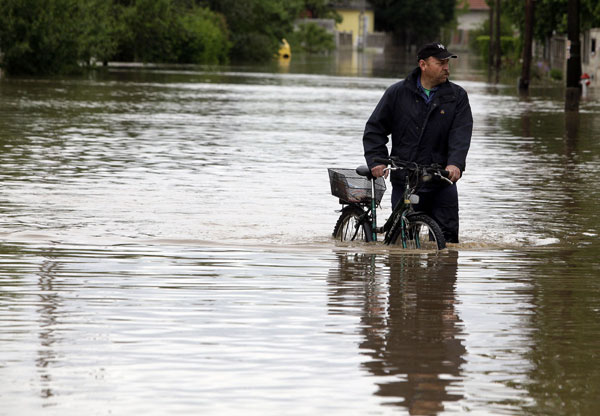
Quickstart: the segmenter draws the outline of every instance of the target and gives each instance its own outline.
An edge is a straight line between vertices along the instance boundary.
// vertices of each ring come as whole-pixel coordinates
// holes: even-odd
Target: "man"
[[[437,163],[449,171],[452,184],[442,183],[427,184],[419,191],[420,201],[415,208],[420,211],[424,211],[434,218],[440,225],[447,242],[458,243],[459,218],[458,213],[458,195],[455,183],[460,179],[465,169],[466,158],[470,144],[473,121],[467,93],[459,86],[449,81],[449,59],[458,57],[452,54],[440,43],[430,43],[422,47],[417,53],[418,65],[405,80],[398,82],[387,89],[368,121],[364,130],[363,143],[366,161],[374,177],[383,177],[385,165],[375,163],[375,158],[388,158],[387,141],[390,134],[392,140],[391,155],[403,160],[423,164]],[[403,195],[404,176],[400,170],[391,174],[392,190],[392,205],[394,208]]]

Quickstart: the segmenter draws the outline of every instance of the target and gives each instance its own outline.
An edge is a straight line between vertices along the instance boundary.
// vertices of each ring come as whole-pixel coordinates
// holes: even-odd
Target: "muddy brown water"
[[[289,67],[249,68],[113,68],[88,78],[0,80],[0,208],[3,214],[0,229],[0,415],[215,414],[372,414],[595,414],[600,392],[600,274],[598,230],[600,100],[591,92],[577,116],[564,116],[561,86],[535,86],[527,97],[519,96],[512,84],[493,85],[468,67],[457,68],[452,77],[468,91],[476,124],[466,173],[458,184],[461,204],[461,243],[440,254],[405,252],[378,244],[340,244],[330,238],[339,205],[330,194],[326,167],[354,167],[363,162],[360,138],[365,122],[383,92],[400,74],[376,70],[382,63],[357,60],[314,63],[301,60]],[[389,191],[380,215],[389,215]]]

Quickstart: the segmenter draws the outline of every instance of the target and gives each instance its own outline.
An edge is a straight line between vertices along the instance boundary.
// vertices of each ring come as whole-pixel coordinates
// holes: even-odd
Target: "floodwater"
[[[600,279],[599,218],[600,98],[591,93],[576,116],[564,116],[563,89],[558,85],[535,86],[527,97],[519,96],[513,84],[488,85],[484,76],[459,59],[452,78],[468,91],[476,125],[465,174],[458,185],[461,201],[461,243],[439,254],[407,252],[378,244],[340,244],[330,238],[340,205],[330,193],[326,167],[354,167],[362,163],[361,136],[364,124],[385,88],[407,72],[410,65],[352,57],[346,60],[294,61],[289,66],[206,68],[148,68],[114,67],[87,78],[21,78],[0,80],[0,415],[225,415],[529,414],[534,415],[596,414],[600,395]],[[389,214],[389,191],[379,216]]]

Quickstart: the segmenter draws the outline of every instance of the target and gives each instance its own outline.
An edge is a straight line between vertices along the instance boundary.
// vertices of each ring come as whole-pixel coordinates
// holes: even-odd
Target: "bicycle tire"
[[[390,240],[390,244],[397,245],[401,245],[407,249],[428,250],[443,250],[446,246],[446,242],[442,231],[438,223],[432,218],[425,214],[413,213],[407,216],[407,222],[405,239],[403,244],[402,237],[402,227],[398,226],[394,231]]]
[[[349,205],[342,209],[341,214],[336,223],[333,233],[333,237],[341,241],[359,241],[372,242],[372,229],[371,225],[365,217],[366,211],[355,205]]]

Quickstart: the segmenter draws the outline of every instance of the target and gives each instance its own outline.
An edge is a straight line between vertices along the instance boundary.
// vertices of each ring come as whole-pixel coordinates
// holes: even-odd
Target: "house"
[[[453,31],[451,41],[449,47],[452,49],[464,49],[468,48],[469,42],[469,32],[476,29],[480,28],[489,18],[490,7],[487,4],[485,0],[461,0],[457,9],[457,29]]]
[[[584,33],[582,45],[582,74],[587,74],[591,79],[591,86],[600,86],[599,76],[600,78],[600,28],[592,28]]]
[[[332,2],[332,7],[342,18],[342,22],[336,24],[337,38],[337,45],[342,48],[347,47],[358,49],[363,49],[367,47],[374,46],[372,41],[380,35],[374,35],[374,11],[372,6],[365,0],[339,0]],[[369,40],[370,36],[373,39]]]
[[[589,78],[590,86],[600,86],[600,28],[593,28],[582,32],[580,36],[581,54],[581,65],[582,75],[586,73]],[[547,43],[550,47],[544,48],[544,54],[543,59],[547,62],[550,69],[559,70],[566,78],[567,68],[567,62],[569,54],[569,42],[566,35],[554,35],[549,39]]]

